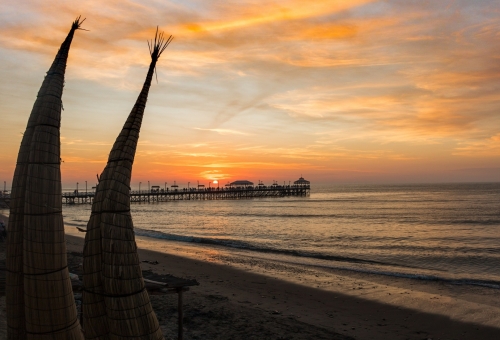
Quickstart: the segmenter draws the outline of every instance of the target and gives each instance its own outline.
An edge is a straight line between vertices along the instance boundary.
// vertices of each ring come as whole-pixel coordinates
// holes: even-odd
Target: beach
[[[278,263],[274,266],[255,258],[249,258],[238,265],[224,257],[224,251],[190,247],[171,241],[136,237],[141,261],[159,261],[157,265],[143,263],[143,270],[151,270],[158,273],[196,279],[200,284],[184,294],[186,338],[243,339],[311,339],[436,339],[500,339],[500,301],[497,290],[480,287],[460,286],[390,277],[371,276],[364,273],[356,274],[330,270],[312,271],[297,265]],[[153,300],[161,321],[170,330],[165,334],[175,334],[176,324],[176,296],[158,296]],[[73,228],[67,228],[68,251],[77,252],[82,250],[83,233],[79,233]],[[158,312],[158,308],[169,313]]]
[[[500,146],[498,84],[500,17],[498,1],[287,1],[202,1],[80,2],[77,8],[59,0],[44,7],[39,0],[4,5],[9,18],[0,24],[3,68],[1,154],[0,229],[0,339],[202,339],[473,340],[500,340]]]
[[[500,339],[500,300],[497,289],[391,277],[323,268],[312,269],[298,264],[265,261],[253,256],[233,256],[221,248],[186,245],[179,242],[138,236],[136,240],[141,261],[144,270],[150,270],[156,273],[196,279],[200,283],[184,294],[184,339],[419,339]],[[166,339],[175,339],[177,335],[177,295],[150,295]],[[83,248],[84,234],[73,227],[66,227],[66,234],[68,255],[73,263],[79,261]],[[5,325],[5,297],[2,297],[1,326]],[[5,259],[3,242],[1,260]]]

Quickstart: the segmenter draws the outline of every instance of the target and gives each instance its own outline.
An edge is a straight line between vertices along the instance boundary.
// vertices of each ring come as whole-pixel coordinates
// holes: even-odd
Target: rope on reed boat
[[[65,267],[48,272],[36,273],[25,273],[24,276],[33,276],[42,275],[46,275],[62,271],[68,268],[68,266],[65,266]]]
[[[94,291],[87,289],[83,288],[82,290],[86,292],[94,294],[105,297],[120,298],[127,297],[138,294],[143,292],[147,289],[145,285],[144,288],[134,292],[125,294],[113,294],[105,293]]]

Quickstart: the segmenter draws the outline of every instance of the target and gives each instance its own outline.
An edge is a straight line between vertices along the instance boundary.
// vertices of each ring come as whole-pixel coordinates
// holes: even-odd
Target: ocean
[[[197,245],[255,257],[264,260],[280,261],[314,267],[331,268],[379,275],[405,277],[421,280],[432,280],[464,285],[476,285],[500,289],[500,183],[464,183],[460,184],[352,185],[311,186],[311,195],[307,197],[268,198],[244,200],[228,200],[184,201],[132,204],[131,209],[136,235],[171,240],[184,245]],[[63,205],[65,225],[85,227],[90,215],[90,205]]]

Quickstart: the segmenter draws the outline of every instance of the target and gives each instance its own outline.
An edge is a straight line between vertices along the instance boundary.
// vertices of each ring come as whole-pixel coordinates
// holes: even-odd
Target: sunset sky
[[[133,172],[132,187],[137,188],[139,182],[170,186],[174,180],[181,186],[218,179],[221,184],[240,179],[265,182],[295,180],[302,175],[313,183],[375,183],[474,181],[500,181],[500,6],[497,1],[371,1],[365,0],[333,1],[192,1],[188,0],[124,1],[0,1],[0,180],[10,188],[22,134],[42,80],[73,21],[79,15],[87,18],[82,27],[90,31],[77,31],[71,47],[63,96],[64,109],[61,130],[63,187],[72,188],[76,183],[94,185],[96,174],[102,172],[110,149],[135,101],[145,78],[150,60],[146,40],[153,37],[156,27],[175,38],[157,64],[158,81],[151,86]]]

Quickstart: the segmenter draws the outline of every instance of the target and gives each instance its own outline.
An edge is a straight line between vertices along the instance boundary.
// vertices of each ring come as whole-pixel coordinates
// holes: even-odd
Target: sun
[[[215,180],[214,179],[213,184],[218,184],[218,182],[219,181]]]

